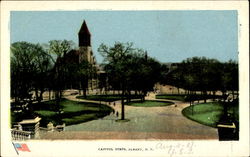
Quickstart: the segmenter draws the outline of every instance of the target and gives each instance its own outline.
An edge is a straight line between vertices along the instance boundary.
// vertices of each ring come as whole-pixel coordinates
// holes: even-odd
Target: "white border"
[[[24,153],[18,156],[104,156],[170,156],[172,155],[165,150],[157,150],[145,154],[145,152],[128,152],[116,151],[112,152],[106,151],[97,151],[98,147],[155,147],[159,142],[167,146],[178,144],[186,144],[190,143],[194,144],[192,154],[176,154],[171,156],[249,156],[249,51],[249,23],[248,19],[249,13],[247,1],[228,1],[226,2],[220,1],[152,1],[70,1],[3,1],[1,4],[1,86],[1,101],[1,156],[16,156],[16,152],[13,148],[10,138],[9,126],[10,118],[9,101],[10,103],[10,55],[9,51],[10,43],[10,36],[9,27],[10,11],[33,11],[38,10],[42,11],[57,10],[141,10],[238,10],[239,28],[239,62],[240,76],[239,74],[240,90],[240,141],[228,142],[222,142],[210,140],[196,141],[165,141],[161,140],[155,141],[134,141],[128,140],[124,141],[110,140],[100,141],[102,140],[94,141],[28,141],[27,143],[32,152],[28,153]]]

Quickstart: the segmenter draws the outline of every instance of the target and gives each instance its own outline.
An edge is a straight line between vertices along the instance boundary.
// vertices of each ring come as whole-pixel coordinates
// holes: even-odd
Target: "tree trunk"
[[[129,91],[128,103],[129,102],[131,101],[131,91]]]
[[[122,96],[121,109],[121,120],[125,120],[125,112],[124,109],[125,111],[124,102],[124,90],[122,90]]]
[[[55,99],[59,99],[60,98],[59,95],[59,91],[57,89],[55,92]]]
[[[213,91],[213,101],[215,101],[216,91]]]
[[[141,97],[141,102],[143,102],[143,96],[142,91],[139,91],[140,99]]]
[[[51,100],[51,90],[49,88],[49,100]]]
[[[39,98],[38,91],[36,88],[35,90],[36,99],[39,103]]]
[[[87,94],[85,93],[87,93],[87,89],[85,87],[83,91],[84,98],[86,98]]]
[[[56,110],[59,111],[60,107],[60,91],[56,90],[55,93],[55,100]]]
[[[78,92],[79,90],[79,95],[81,95],[82,84],[80,80],[78,83],[78,90],[79,88]]]
[[[59,90],[59,97],[61,100],[62,96],[62,90]]]
[[[203,91],[204,101],[204,103],[208,102],[206,100],[206,91]]]
[[[37,102],[41,102],[43,99],[43,95],[44,91],[42,89],[40,92],[39,101]]]
[[[142,97],[141,102],[144,102],[145,101],[146,91],[142,91],[141,97],[141,99]]]
[[[222,91],[222,95],[223,101],[224,103],[226,99],[226,96],[225,91]]]

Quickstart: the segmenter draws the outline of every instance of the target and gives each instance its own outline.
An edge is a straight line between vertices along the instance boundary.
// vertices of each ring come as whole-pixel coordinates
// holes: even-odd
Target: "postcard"
[[[165,156],[249,156],[249,52],[248,37],[249,27],[247,2],[243,1],[176,1],[39,1],[5,1],[1,3],[1,27],[1,152],[3,157],[14,156]]]

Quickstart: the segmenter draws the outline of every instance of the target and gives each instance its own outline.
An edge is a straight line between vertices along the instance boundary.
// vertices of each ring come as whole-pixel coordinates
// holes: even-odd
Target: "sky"
[[[133,42],[135,48],[139,48],[147,51],[149,56],[153,57],[161,62],[180,62],[185,59],[196,56],[200,57],[204,56],[210,58],[214,58],[224,62],[232,59],[238,62],[238,26],[237,11],[230,10],[226,11],[46,11],[11,11],[10,30],[11,43],[22,41],[41,44],[46,43],[51,40],[72,40],[78,47],[78,33],[84,19],[92,36],[91,40],[93,51],[98,63],[101,63],[103,59],[97,50],[101,43],[111,46],[116,42]]]

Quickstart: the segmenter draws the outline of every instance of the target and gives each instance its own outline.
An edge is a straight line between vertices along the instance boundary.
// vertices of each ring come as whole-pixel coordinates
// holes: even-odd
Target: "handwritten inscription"
[[[157,143],[155,147],[156,150],[166,150],[167,152],[170,156],[177,155],[193,154],[193,150],[194,144],[193,142],[189,142],[184,144],[179,143],[175,144],[161,143]]]

